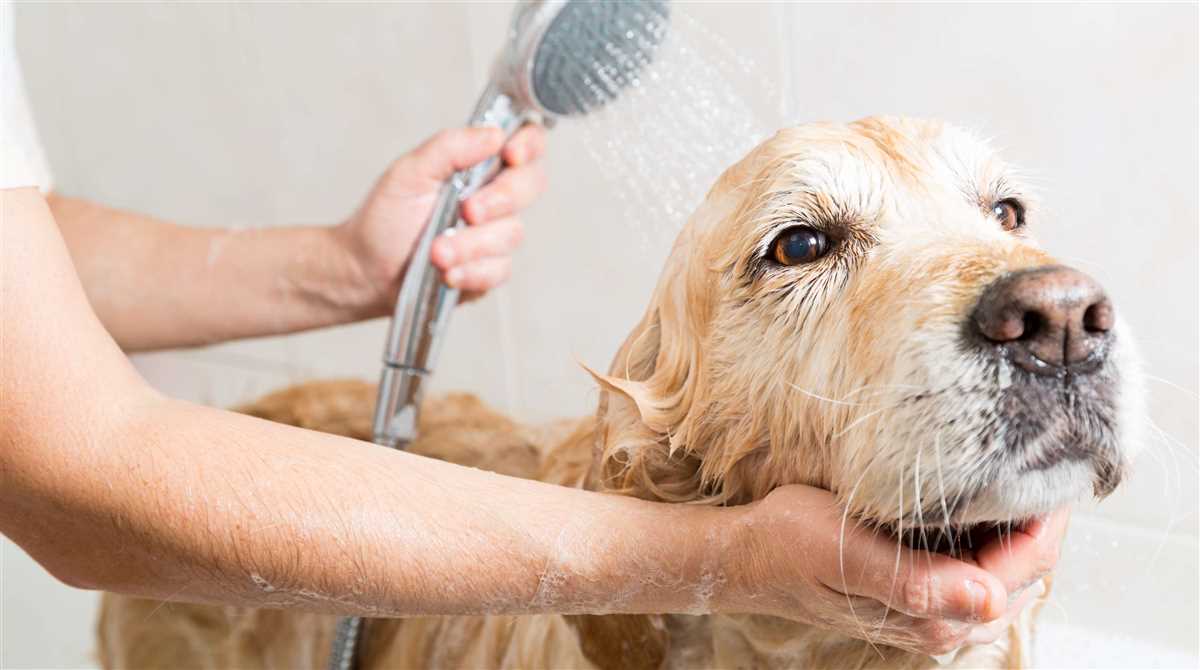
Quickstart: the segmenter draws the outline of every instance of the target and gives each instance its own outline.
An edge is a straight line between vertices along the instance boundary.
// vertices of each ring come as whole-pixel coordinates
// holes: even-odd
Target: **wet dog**
[[[511,474],[667,502],[736,504],[754,501],[785,484],[803,483],[833,490],[855,523],[893,534],[902,542],[954,552],[973,534],[1016,526],[1088,494],[1104,497],[1118,485],[1138,447],[1143,408],[1136,353],[1113,305],[1095,279],[1055,261],[1033,241],[1042,220],[1026,184],[987,145],[968,133],[941,123],[901,119],[868,119],[847,125],[815,124],[780,131],[726,171],[688,222],[674,246],[644,317],[625,341],[606,375],[595,375],[603,391],[596,417],[540,429],[519,426],[464,396],[432,401],[413,451]],[[872,650],[865,642],[813,626],[762,616],[716,615],[457,617],[370,621],[361,667],[890,667],[933,667],[933,659],[893,649]],[[302,613],[179,605],[107,596],[100,621],[101,653],[107,667],[310,667],[320,665],[329,647],[334,618]],[[269,397],[243,410],[278,421],[367,439],[373,392],[365,383],[310,384]],[[996,643],[963,649],[954,662],[964,667],[1012,667],[1021,663],[1029,616]]]

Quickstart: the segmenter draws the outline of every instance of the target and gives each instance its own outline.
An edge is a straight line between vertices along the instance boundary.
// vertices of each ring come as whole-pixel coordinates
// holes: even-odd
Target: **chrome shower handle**
[[[404,276],[390,325],[383,360],[384,367],[378,391],[373,426],[373,435],[375,443],[404,449],[415,435],[417,406],[424,377],[432,370],[441,336],[449,315],[449,306],[457,302],[459,292],[443,283],[430,262],[431,243],[440,235],[459,224],[459,206],[463,178],[457,173],[440,191],[432,216],[420,235]]]
[[[460,216],[461,202],[494,178],[501,168],[500,156],[494,156],[468,169],[457,172],[442,187],[430,218],[418,240],[401,285],[387,339],[373,425],[374,442],[402,449],[415,437],[417,413],[423,381],[435,365],[442,338],[451,313],[459,298],[459,291],[444,284],[429,260],[433,243],[442,234],[465,225]],[[481,98],[471,120],[471,125],[490,125],[499,127],[509,138],[527,118],[515,108],[511,97],[489,88]]]
[[[429,220],[419,237],[402,282],[387,337],[373,423],[373,440],[376,444],[404,450],[415,437],[422,382],[432,371],[451,312],[459,298],[459,291],[444,284],[430,261],[432,246],[437,237],[464,224],[460,216],[460,203],[492,179],[501,169],[500,156],[494,156],[466,170],[456,172],[441,189]],[[508,138],[522,125],[528,115],[517,111],[512,99],[492,86],[485,91],[472,115],[471,125],[497,125]],[[362,621],[359,617],[344,617],[337,623],[328,670],[353,670]]]

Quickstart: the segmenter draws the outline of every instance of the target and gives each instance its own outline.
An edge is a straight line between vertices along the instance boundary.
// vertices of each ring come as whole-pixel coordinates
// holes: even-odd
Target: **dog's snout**
[[[1060,266],[1047,266],[1019,271],[997,279],[985,289],[972,317],[974,327],[986,340],[1010,348],[1013,362],[1025,369],[1038,374],[1056,374],[1064,368],[1086,373],[1102,359],[1114,318],[1112,305],[1102,288],[1094,279],[1076,270]]]

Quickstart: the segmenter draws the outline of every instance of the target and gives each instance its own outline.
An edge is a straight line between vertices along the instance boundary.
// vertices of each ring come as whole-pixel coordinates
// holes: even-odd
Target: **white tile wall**
[[[1102,279],[1141,339],[1151,382],[1153,419],[1176,444],[1145,457],[1131,482],[1098,508],[1076,515],[1055,594],[1063,617],[1038,644],[1050,667],[1197,667],[1197,114],[1197,9],[1194,5],[814,5],[710,3],[682,8],[778,84],[748,101],[767,121],[853,118],[878,113],[937,116],[985,131],[1038,177],[1052,216],[1040,234],[1050,249]],[[410,3],[390,5],[23,5],[18,8],[17,38],[34,107],[61,190],[195,225],[262,225],[335,221],[348,213],[386,162],[436,128],[461,122],[479,88],[509,10],[500,3]],[[603,367],[645,305],[665,250],[637,242],[602,169],[584,159],[588,151],[578,125],[556,128],[548,159],[552,190],[527,215],[528,235],[509,287],[457,312],[436,385],[471,390],[519,417],[532,419],[589,412],[596,395],[575,360]],[[222,406],[246,400],[278,386],[317,376],[375,377],[384,324],[376,322],[313,333],[137,357],[137,366],[155,385],[178,397]],[[59,586],[5,539],[0,556],[0,667],[75,667],[87,664],[93,596]]]

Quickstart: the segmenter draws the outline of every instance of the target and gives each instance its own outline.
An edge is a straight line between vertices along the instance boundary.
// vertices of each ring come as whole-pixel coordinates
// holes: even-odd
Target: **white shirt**
[[[52,178],[29,106],[15,48],[14,15],[14,5],[8,0],[0,0],[0,189],[36,186],[43,192],[48,192],[52,186]]]

